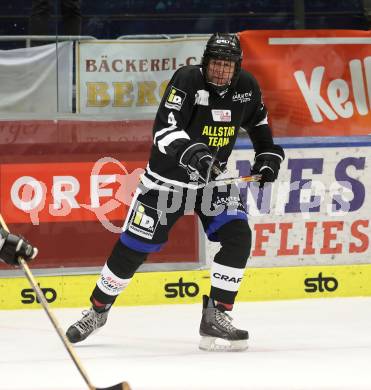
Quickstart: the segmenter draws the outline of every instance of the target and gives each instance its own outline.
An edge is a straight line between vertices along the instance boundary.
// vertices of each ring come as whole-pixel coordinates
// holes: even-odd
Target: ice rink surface
[[[198,349],[199,338],[198,333],[201,305],[178,305],[127,307],[114,307],[104,328],[83,342],[73,346],[94,385],[106,387],[127,380],[134,390],[188,390],[192,389],[225,390],[264,390],[273,389],[292,390],[296,389],[371,390],[371,298],[331,298],[284,301],[237,303],[233,312],[234,324],[250,330],[249,350],[242,352],[205,352]],[[0,311],[0,390],[75,390],[88,388],[67,353],[44,311],[40,310]],[[64,329],[80,317],[81,309],[61,309],[53,311]]]

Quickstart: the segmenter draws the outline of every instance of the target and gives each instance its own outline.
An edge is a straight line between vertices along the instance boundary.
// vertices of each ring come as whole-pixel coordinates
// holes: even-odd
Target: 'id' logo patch
[[[138,201],[131,217],[130,221],[128,225],[128,230],[135,234],[148,239],[152,239],[153,237],[159,221],[161,217],[162,211],[158,210],[154,208],[144,204]]]
[[[187,94],[183,91],[179,89],[172,86],[170,89],[170,91],[165,103],[165,107],[169,108],[170,109],[174,109],[180,111],[181,108],[186,98]]]

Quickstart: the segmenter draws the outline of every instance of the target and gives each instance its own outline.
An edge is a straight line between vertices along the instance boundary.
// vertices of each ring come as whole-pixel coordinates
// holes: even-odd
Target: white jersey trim
[[[141,176],[141,182],[143,185],[145,187],[150,190],[164,191],[175,192],[179,192],[175,189],[165,185],[161,185],[153,181],[149,178],[143,174]]]
[[[163,181],[165,183],[171,184],[175,186],[178,186],[186,188],[194,189],[198,189],[204,187],[204,185],[200,184],[194,184],[182,182],[170,179],[162,176],[154,172],[150,169],[149,164],[148,164],[146,168],[146,171],[152,176],[156,179]]]
[[[255,127],[263,125],[268,125],[268,117],[266,114],[265,118],[264,118],[259,122],[255,125]]]
[[[157,145],[159,149],[162,153],[166,154],[165,147],[167,146],[177,139],[185,139],[190,140],[190,139],[189,135],[183,130],[179,130],[181,131],[177,131],[171,132],[159,141],[158,141]]]
[[[0,234],[0,250],[1,250],[6,240],[5,241],[5,237],[4,239]]]
[[[177,129],[177,126],[173,124],[169,127],[163,129],[157,132],[156,133],[154,137],[154,144],[156,144],[157,140],[157,138],[164,134],[168,132],[175,131],[173,130]]]

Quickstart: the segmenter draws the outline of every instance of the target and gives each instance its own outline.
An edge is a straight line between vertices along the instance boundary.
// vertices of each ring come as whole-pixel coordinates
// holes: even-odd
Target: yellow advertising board
[[[332,297],[371,296],[371,264],[363,265],[294,267],[264,268],[255,268],[247,269],[237,298],[238,301],[249,301]],[[116,301],[116,305],[147,305],[191,303],[201,302],[201,294],[208,294],[210,286],[210,275],[208,270],[153,272],[137,273],[131,283]],[[37,277],[37,281],[51,306],[56,308],[75,307],[86,307],[90,305],[89,296],[95,285],[98,275],[83,275],[69,276],[45,276]],[[33,291],[24,277],[0,278],[0,309],[27,309],[40,307]]]

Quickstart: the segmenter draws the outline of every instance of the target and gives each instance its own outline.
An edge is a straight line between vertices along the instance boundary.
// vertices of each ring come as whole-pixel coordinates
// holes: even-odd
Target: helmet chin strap
[[[230,86],[231,82],[227,83],[229,84],[219,85],[208,81],[207,84],[209,84],[213,90],[219,94],[221,96],[222,96],[227,93]]]

